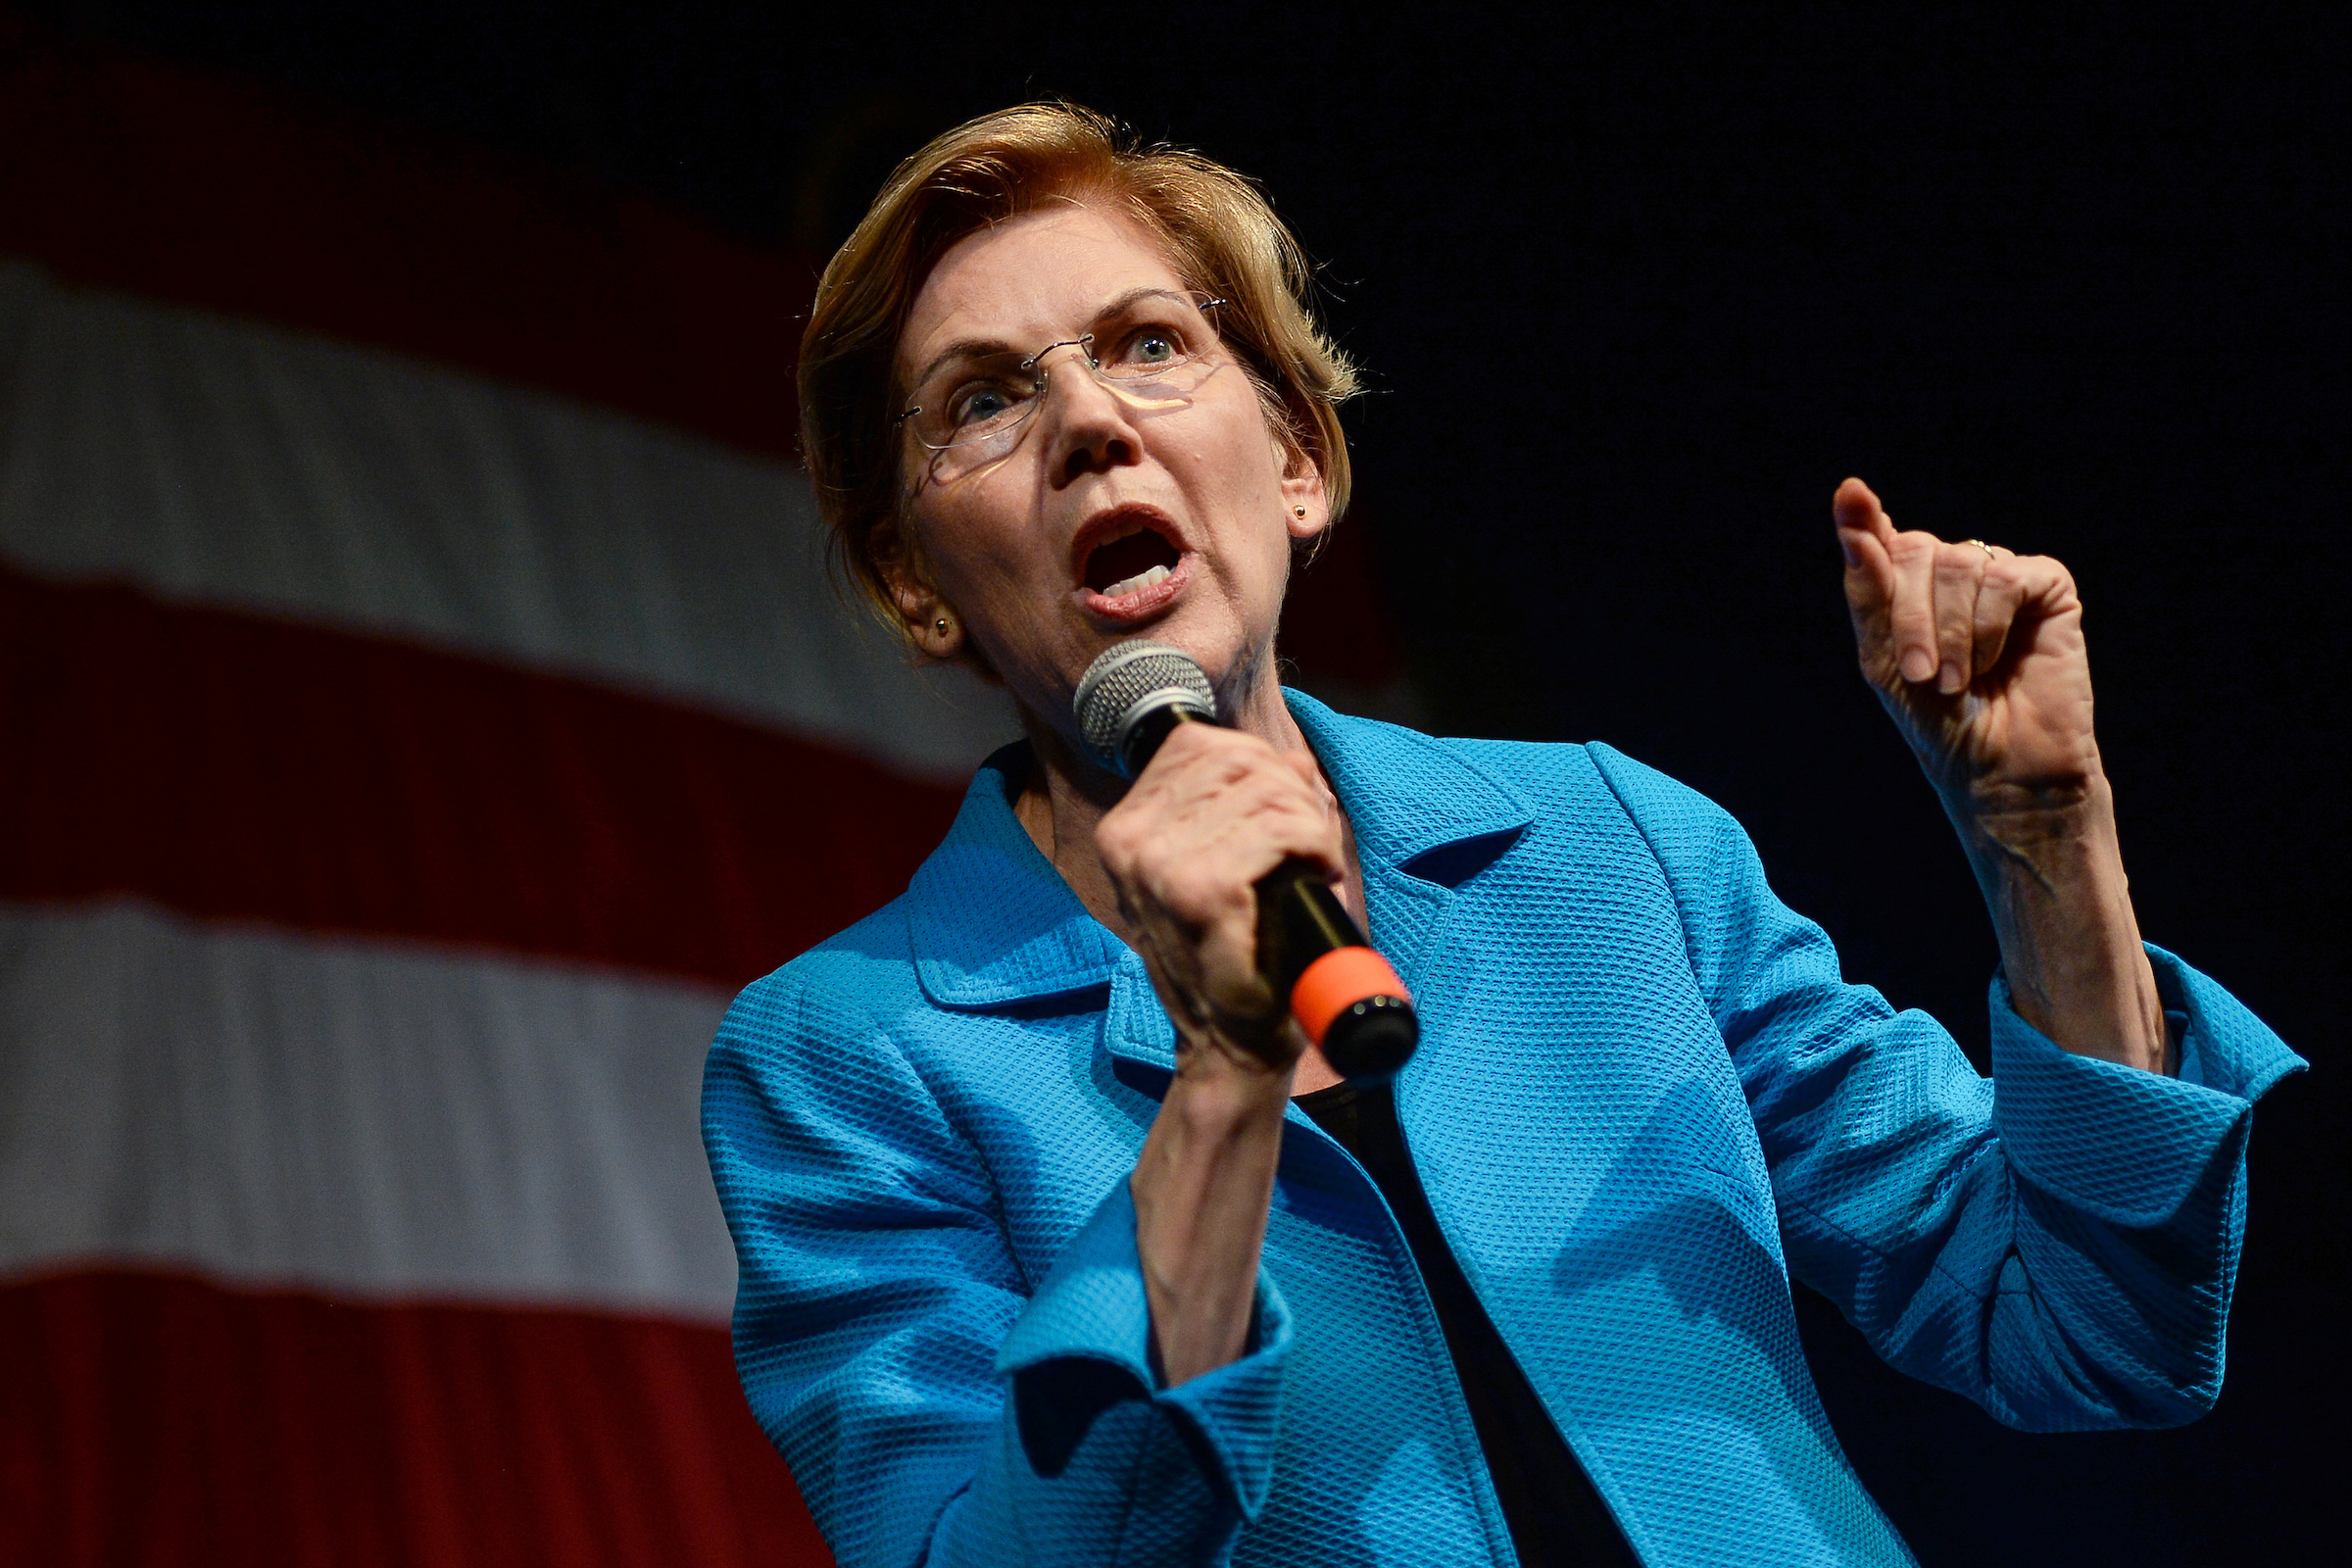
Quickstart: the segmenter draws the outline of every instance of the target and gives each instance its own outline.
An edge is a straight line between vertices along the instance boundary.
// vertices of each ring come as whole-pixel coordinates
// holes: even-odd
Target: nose
[[[1083,346],[1057,344],[1038,361],[1048,370],[1047,389],[1040,413],[1048,445],[1046,456],[1048,471],[1056,487],[1065,486],[1090,473],[1101,473],[1141,461],[1141,440],[1128,406],[1098,378]]]

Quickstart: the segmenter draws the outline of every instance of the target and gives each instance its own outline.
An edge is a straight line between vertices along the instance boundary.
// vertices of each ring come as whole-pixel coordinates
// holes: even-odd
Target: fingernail
[[[1915,648],[1905,652],[1900,662],[1901,674],[1906,681],[1916,683],[1926,681],[1935,671],[1935,663],[1931,655],[1925,650]]]
[[[1959,692],[1966,683],[1965,675],[1956,663],[1947,662],[1940,666],[1938,673],[1938,687],[1941,692],[1948,695]]]
[[[1858,557],[1847,537],[1846,530],[1840,528],[1837,530],[1839,548],[1845,564],[1850,567],[1858,564]]]

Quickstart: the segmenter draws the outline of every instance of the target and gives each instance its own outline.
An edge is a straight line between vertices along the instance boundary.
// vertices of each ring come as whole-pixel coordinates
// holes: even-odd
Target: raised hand
[[[1864,482],[1849,477],[1835,494],[1834,512],[1861,667],[1952,811],[1976,815],[2078,802],[2100,771],[2080,600],[2071,574],[2058,561],[1972,541],[1950,543],[1925,531],[1900,531]]]
[[[2067,1051],[2163,1071],[2168,1048],[2153,974],[2142,949],[2118,848],[2112,795],[2095,743],[2082,607],[2071,575],[2061,563],[1969,540],[1954,545],[1923,531],[1898,532],[1878,499],[1861,480],[1848,478],[1832,505],[1862,669],[1914,751],[1958,830],[1992,916],[2017,1011]]]

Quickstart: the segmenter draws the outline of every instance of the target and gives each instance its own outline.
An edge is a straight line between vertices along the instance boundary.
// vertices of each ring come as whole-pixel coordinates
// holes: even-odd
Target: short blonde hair
[[[802,443],[820,510],[851,583],[902,636],[907,631],[891,593],[890,566],[919,567],[905,530],[907,487],[896,416],[911,393],[899,384],[898,348],[904,324],[930,270],[953,245],[979,229],[1059,200],[1104,199],[1153,236],[1186,285],[1225,300],[1216,317],[1220,337],[1253,378],[1275,434],[1321,474],[1334,524],[1349,499],[1350,470],[1337,406],[1358,389],[1353,366],[1315,322],[1307,304],[1313,276],[1305,255],[1260,192],[1245,177],[1198,154],[1166,145],[1145,146],[1115,121],[1073,104],[1027,104],[976,119],[934,139],[900,165],[820,278],[798,366]]]

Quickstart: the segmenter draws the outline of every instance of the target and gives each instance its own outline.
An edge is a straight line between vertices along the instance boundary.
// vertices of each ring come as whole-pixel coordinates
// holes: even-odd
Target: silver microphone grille
[[[1139,639],[1114,645],[1100,656],[1083,675],[1072,702],[1083,743],[1100,763],[1125,776],[1124,754],[1128,737],[1142,716],[1167,706],[1180,706],[1212,722],[1216,715],[1214,691],[1200,665],[1186,654],[1166,646]]]

